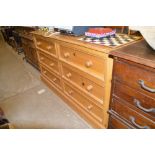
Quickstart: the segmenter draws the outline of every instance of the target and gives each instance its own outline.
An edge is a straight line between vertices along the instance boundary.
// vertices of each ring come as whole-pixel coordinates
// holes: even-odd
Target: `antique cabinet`
[[[19,30],[18,31],[22,41],[22,46],[23,48],[26,61],[28,62],[36,68],[39,69],[38,57],[36,49],[34,42],[33,34],[31,34],[31,31],[34,31],[35,29],[31,27],[21,27],[17,29]]]
[[[114,59],[113,77],[112,84],[112,88],[110,108],[109,112],[110,114],[109,124],[109,128],[137,128],[144,129],[155,128],[155,53],[144,40],[134,44],[112,52],[111,53]]]

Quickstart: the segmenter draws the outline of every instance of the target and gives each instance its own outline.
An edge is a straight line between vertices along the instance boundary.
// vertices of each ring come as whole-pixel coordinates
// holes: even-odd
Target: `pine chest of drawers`
[[[148,129],[155,128],[155,52],[149,47],[145,41],[141,41],[139,42],[124,48],[111,52],[114,57],[113,79],[112,86],[111,100],[109,114],[110,112],[109,128],[131,128]]]
[[[36,32],[34,32],[35,38],[35,43],[37,50],[41,72],[41,77],[44,82],[54,91],[70,106],[84,118],[88,122],[95,128],[107,128],[108,126],[109,115],[108,113],[110,97],[112,74],[113,59],[109,57],[110,48],[93,44],[83,42],[79,41],[77,37],[58,35],[47,37],[40,35]]]

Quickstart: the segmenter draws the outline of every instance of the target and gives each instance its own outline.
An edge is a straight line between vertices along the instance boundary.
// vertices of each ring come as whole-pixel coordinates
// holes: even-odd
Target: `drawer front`
[[[92,95],[102,104],[103,104],[104,98],[104,87],[102,87],[98,85],[92,81],[90,81],[90,80],[83,77],[82,80],[82,88],[87,92]]]
[[[52,41],[45,40],[39,37],[36,37],[36,46],[41,49],[44,50],[49,53],[53,55],[56,55],[56,52],[55,43]]]
[[[105,60],[102,59],[98,57],[87,54],[81,51],[76,50],[68,47],[62,46],[60,44],[60,54],[61,58],[69,63],[70,62],[84,69],[90,73],[96,73],[97,75],[102,77],[104,81],[105,65]]]
[[[54,73],[50,72],[49,70],[42,66],[41,67],[41,71],[42,75],[48,79],[48,80],[61,89],[62,88],[61,79],[57,77]]]
[[[77,73],[71,70],[71,69],[64,65],[62,65],[63,77],[64,77],[69,80],[73,82],[75,84],[79,86],[81,86],[82,82],[82,78],[81,75],[80,75]]]
[[[147,128],[155,128],[155,122],[153,121],[152,121],[139,113],[138,113],[132,109],[130,108],[126,105],[115,99],[113,99],[111,105],[112,111],[113,111],[117,114],[123,119],[136,128],[144,129]]]
[[[66,81],[64,84],[65,92],[69,97],[73,100],[86,111],[94,118],[100,123],[104,122],[103,121],[103,110],[94,104],[89,100],[79,93],[77,90],[70,87],[68,83],[67,85]]]
[[[100,103],[103,104],[104,92],[104,87],[102,87],[99,85],[98,85],[92,81],[77,73],[65,65],[62,65],[63,71],[63,76],[67,79],[72,82],[76,85],[77,85],[88,94],[91,96]]]
[[[43,52],[38,51],[39,55],[39,57],[40,63],[51,69],[53,71],[59,74],[59,67],[58,60],[57,60],[54,58],[48,55],[41,53]]]
[[[126,86],[128,85],[121,84],[120,82],[116,82],[115,81],[113,90],[114,92],[114,96],[116,96],[122,99],[127,102],[133,106],[138,110],[140,111],[138,112],[143,112],[144,114],[146,113],[147,115],[145,116],[150,116],[150,117],[154,122],[155,120],[155,100],[153,98],[149,97],[144,94],[140,93],[141,92],[136,91],[130,87]]]
[[[110,115],[109,122],[109,128],[112,129],[129,129],[133,127],[130,127],[124,123],[117,117],[113,115]]]
[[[114,77],[120,81],[121,81],[134,88],[137,89],[142,92],[147,94],[152,97],[155,98],[155,73],[150,71],[136,66],[132,64],[121,61],[115,61],[114,64]]]

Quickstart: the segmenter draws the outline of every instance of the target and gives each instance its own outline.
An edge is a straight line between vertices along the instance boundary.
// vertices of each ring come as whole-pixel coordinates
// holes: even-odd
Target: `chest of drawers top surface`
[[[63,42],[64,42],[76,45],[83,47],[84,47],[98,51],[101,53],[104,53],[109,54],[110,51],[114,49],[118,49],[124,46],[128,46],[129,44],[133,44],[134,42],[119,46],[120,47],[111,47],[100,45],[95,44],[87,42],[85,42],[77,39],[79,39],[83,36],[78,37],[72,36],[67,35],[55,34],[48,36],[44,34],[37,31],[32,31],[34,32],[30,32],[34,35],[36,36],[34,37],[41,37],[45,39],[46,37],[46,40],[54,40],[60,42],[58,41]],[[136,40],[135,42],[137,42]]]
[[[71,36],[63,35],[57,34],[59,35],[52,35],[49,37],[45,36],[47,35],[42,35],[36,31],[32,32],[32,35],[33,33],[36,37],[43,38],[50,41],[50,40],[54,40],[59,42],[59,41],[63,42],[62,41],[67,43],[71,43],[75,45],[79,45],[85,47],[99,51],[101,51],[105,53],[109,53],[109,50],[113,49],[112,48],[99,45],[95,44],[93,44],[85,42],[79,40],[77,39],[81,38],[81,36],[79,37]]]
[[[149,46],[145,40],[140,40],[142,41],[139,41],[133,44],[123,47],[122,48],[111,51],[110,54],[111,55],[118,57],[134,62],[150,67],[155,68],[155,50],[154,50]]]

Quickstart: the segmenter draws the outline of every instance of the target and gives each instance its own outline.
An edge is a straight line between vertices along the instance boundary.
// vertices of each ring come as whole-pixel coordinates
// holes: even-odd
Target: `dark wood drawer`
[[[140,113],[139,113],[135,111],[129,107],[124,103],[119,101],[114,98],[113,97],[111,104],[111,110],[118,115],[128,123],[137,128],[143,128],[141,129],[150,128],[155,128],[155,122],[147,118]]]
[[[125,101],[131,105],[139,112],[143,112],[144,115],[148,117],[154,121],[155,121],[155,99],[152,98],[146,95],[141,93],[141,92],[135,90],[128,86],[117,81],[114,82],[113,91],[113,96],[115,96]]]
[[[133,88],[134,88],[154,98],[155,98],[155,74],[154,70],[150,70],[150,69],[146,67],[142,67],[139,65],[128,61],[122,60],[121,61],[117,60],[114,63],[114,79],[116,79],[120,81],[125,83]]]
[[[109,128],[112,129],[128,129],[135,128],[130,125],[126,125],[128,124],[124,123],[122,119],[117,116],[113,114],[110,115],[109,124]]]

